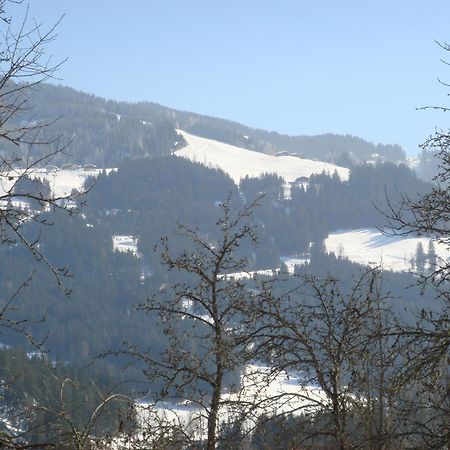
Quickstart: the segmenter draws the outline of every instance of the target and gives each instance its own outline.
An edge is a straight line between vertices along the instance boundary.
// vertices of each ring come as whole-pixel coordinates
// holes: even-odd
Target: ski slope
[[[411,262],[415,257],[417,246],[420,242],[425,252],[427,252],[430,239],[426,237],[402,236],[385,236],[380,230],[373,228],[348,230],[331,233],[325,241],[325,247],[327,252],[343,257],[360,264],[374,266],[381,265],[385,270],[400,271],[409,271],[412,269]],[[435,243],[435,250],[438,258],[447,259],[450,257],[449,251],[444,247]]]
[[[198,162],[213,168],[220,168],[232,178],[236,184],[246,176],[257,177],[266,173],[274,173],[284,178],[287,183],[293,182],[300,177],[309,177],[313,174],[318,174],[324,171],[331,174],[336,170],[341,179],[348,179],[349,169],[323,162],[304,159],[294,156],[275,156],[249,150],[206,138],[196,136],[181,130],[176,131],[182,134],[188,145],[174,153],[178,156],[185,157],[192,161]]]

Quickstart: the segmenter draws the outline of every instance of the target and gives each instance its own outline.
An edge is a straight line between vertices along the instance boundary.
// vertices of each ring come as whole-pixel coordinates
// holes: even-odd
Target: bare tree
[[[424,448],[444,448],[450,440],[450,428],[449,424],[450,408],[450,257],[434,257],[426,274],[418,274],[417,280],[424,290],[433,291],[439,303],[423,309],[417,319],[416,324],[401,325],[397,333],[401,338],[408,353],[403,372],[403,377],[413,384],[416,398],[405,401],[405,410],[417,412],[406,416],[413,418],[409,428],[416,442]],[[395,235],[419,234],[430,237],[436,245],[450,252],[450,130],[437,129],[421,146],[422,150],[427,151],[434,155],[437,161],[438,172],[434,179],[434,183],[430,192],[414,201],[405,196],[399,204],[389,204],[390,208],[388,216],[390,232]],[[450,108],[446,106],[426,106],[419,109],[431,109],[447,112]],[[446,43],[438,43],[444,51],[450,52],[450,45]],[[444,87],[450,87],[448,83],[439,80]]]
[[[207,237],[198,230],[181,225],[178,235],[187,248],[178,254],[172,250],[170,240],[162,238],[159,248],[163,263],[175,277],[172,283],[170,278],[157,294],[138,307],[144,312],[158,315],[164,334],[168,336],[168,347],[159,359],[148,350],[129,347],[124,352],[135,360],[145,364],[145,372],[149,379],[161,383],[163,387],[154,399],[175,403],[185,400],[196,412],[197,422],[196,439],[202,439],[206,434],[206,449],[216,449],[225,416],[232,413],[235,420],[244,419],[239,396],[230,395],[242,384],[241,371],[253,356],[251,349],[256,324],[249,306],[255,304],[260,291],[248,287],[249,280],[242,279],[248,266],[247,258],[239,255],[240,247],[246,242],[256,240],[255,228],[251,221],[256,202],[235,213],[229,199],[222,207],[222,214],[217,221],[218,238]],[[206,432],[200,428],[206,423]]]
[[[39,247],[39,232],[32,234],[24,231],[28,224],[50,225],[48,212],[54,209],[65,209],[70,215],[74,212],[72,199],[78,201],[78,194],[57,195],[44,180],[47,168],[54,157],[66,150],[68,143],[59,135],[51,139],[43,136],[43,131],[51,126],[54,121],[37,121],[32,114],[32,107],[27,99],[30,91],[40,84],[54,78],[57,71],[63,62],[54,63],[46,51],[49,45],[56,37],[55,31],[58,23],[46,30],[42,25],[29,17],[27,7],[21,1],[9,0],[0,0],[0,243],[10,246],[24,246],[30,251],[37,261],[41,261],[53,274],[57,283],[66,293],[62,280],[68,273],[67,269],[53,265]],[[19,287],[9,294],[4,291],[0,297],[0,327],[6,327],[25,334],[31,341],[31,336],[26,331],[26,321],[15,321],[9,313],[15,308],[14,304],[20,293],[31,281],[32,274]],[[17,16],[10,16],[9,9],[13,5]]]
[[[260,303],[258,320],[266,322],[265,333],[258,336],[257,341],[273,370],[290,374],[297,380],[298,388],[296,392],[282,393],[275,400],[291,404],[291,409],[283,412],[296,415],[299,433],[298,444],[307,446],[317,442],[330,448],[348,449],[355,448],[386,449],[392,447],[395,425],[393,407],[400,396],[394,369],[399,360],[400,349],[396,341],[387,336],[394,323],[386,297],[382,295],[381,279],[377,270],[369,270],[353,283],[347,280],[347,286],[332,277],[321,279],[307,275],[300,277],[299,286],[287,295],[273,297],[271,291],[265,291],[270,296]]]
[[[66,208],[70,195],[56,196],[42,180],[44,171],[55,155],[65,151],[68,142],[64,143],[61,136],[56,136],[52,139],[42,137],[42,131],[52,125],[53,121],[37,121],[30,115],[31,107],[28,102],[28,92],[38,85],[54,77],[62,62],[54,63],[46,53],[47,46],[56,38],[55,30],[58,23],[46,30],[34,20],[29,20],[27,8],[20,19],[8,16],[8,4],[13,3],[21,5],[21,1],[0,0],[0,86],[0,238],[3,243],[25,245],[39,261],[43,261],[52,272],[60,284],[60,277],[66,272],[53,266],[40,251],[37,240],[32,240],[22,232],[22,228],[27,222],[47,223],[42,214],[53,208]]]
[[[438,171],[434,178],[433,187],[429,193],[421,196],[418,200],[413,200],[405,195],[398,204],[392,204],[388,198],[389,210],[387,215],[389,231],[395,235],[406,235],[415,234],[428,236],[436,243],[450,251],[450,130],[436,129],[421,145],[422,150],[427,150],[433,155],[437,162]],[[421,283],[431,282],[436,287],[442,286],[441,295],[446,302],[450,301],[448,290],[448,284],[450,280],[450,259],[437,257],[428,274],[420,279]],[[424,110],[431,109],[446,112],[450,111],[450,107],[442,106],[425,106],[418,109]],[[450,53],[450,43],[437,43],[445,51]],[[450,84],[438,80],[442,85],[448,88]],[[446,65],[450,64],[443,60]]]
[[[52,125],[53,121],[37,121],[32,114],[32,107],[27,99],[30,91],[43,82],[53,79],[62,62],[54,62],[47,52],[48,47],[55,38],[56,24],[47,29],[35,20],[29,17],[27,6],[19,0],[0,0],[0,242],[4,245],[26,247],[38,261],[42,262],[53,274],[58,285],[65,291],[62,278],[68,274],[67,269],[55,267],[39,249],[39,235],[32,236],[24,230],[28,224],[49,225],[48,212],[56,208],[74,212],[68,206],[69,200],[76,200],[76,195],[56,195],[44,179],[47,167],[55,156],[65,151],[67,144],[59,135],[51,139],[43,136],[43,131]],[[33,345],[39,346],[28,331],[27,320],[15,320],[10,313],[18,308],[16,301],[22,290],[28,286],[31,280],[32,275],[11,293],[4,292],[0,293],[0,330],[5,327],[24,334]],[[0,443],[7,448],[37,448],[37,444],[24,441],[18,434],[3,428],[0,432]],[[7,380],[2,380],[2,384],[7,388]],[[13,17],[10,12],[13,7],[15,12]]]
[[[118,385],[104,393],[93,381],[88,385],[82,386],[73,379],[58,379],[54,379],[55,386],[60,385],[58,398],[46,398],[44,403],[34,401],[24,408],[11,411],[8,418],[10,433],[0,433],[0,448],[16,450],[37,448],[42,449],[56,448],[63,450],[88,450],[110,448],[115,446],[119,448],[121,442],[130,443],[129,429],[134,429],[134,412],[131,399],[116,392]],[[91,409],[86,412],[83,400],[91,405]],[[105,428],[109,428],[109,433],[105,432]]]

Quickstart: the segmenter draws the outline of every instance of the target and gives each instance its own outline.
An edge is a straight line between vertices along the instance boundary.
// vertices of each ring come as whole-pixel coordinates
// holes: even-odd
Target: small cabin
[[[79,167],[76,164],[72,163],[69,163],[62,165],[62,169],[65,170],[75,170]]]

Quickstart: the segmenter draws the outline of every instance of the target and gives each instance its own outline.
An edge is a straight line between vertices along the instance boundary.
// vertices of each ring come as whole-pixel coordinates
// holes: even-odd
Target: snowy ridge
[[[175,154],[214,168],[219,168],[226,172],[237,183],[246,176],[257,177],[266,173],[274,173],[284,178],[288,183],[293,182],[300,177],[309,177],[313,174],[319,174],[324,171],[330,174],[337,172],[341,179],[348,179],[349,169],[328,163],[300,158],[296,156],[275,156],[249,150],[217,141],[193,135],[181,130],[177,130],[184,138],[189,145],[175,152]]]

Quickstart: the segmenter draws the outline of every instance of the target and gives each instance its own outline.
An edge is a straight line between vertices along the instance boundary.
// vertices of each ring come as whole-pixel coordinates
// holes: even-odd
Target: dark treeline
[[[140,117],[125,112],[121,114],[116,113],[118,103],[110,101],[68,88],[43,84],[30,91],[29,107],[17,120],[28,120],[44,123],[52,123],[52,127],[42,128],[39,137],[40,142],[51,142],[51,146],[35,146],[33,157],[38,158],[55,148],[70,144],[66,151],[57,153],[52,160],[52,164],[60,165],[65,163],[94,164],[103,167],[117,166],[122,159],[129,157],[150,157],[167,155],[174,149],[183,145],[184,139],[174,130],[173,121],[156,112]]]
[[[348,181],[341,181],[336,175],[329,177],[322,175],[312,176],[307,190],[295,186],[292,190],[292,209],[306,216],[310,210],[318,212],[326,234],[332,230],[343,228],[374,227],[375,226],[382,227],[386,221],[384,214],[387,210],[387,201],[396,204],[401,200],[401,196],[407,194],[414,199],[418,194],[423,193],[430,189],[430,185],[418,179],[411,170],[404,166],[387,163],[374,165],[360,165],[352,168]]]
[[[220,170],[207,168],[199,163],[193,163],[185,159],[173,156],[151,160],[127,160],[122,163],[118,171],[99,178],[89,195],[87,212],[88,220],[97,221],[107,224],[113,234],[133,234],[139,237],[139,250],[143,253],[145,261],[153,267],[159,261],[153,250],[154,245],[159,241],[160,237],[174,234],[178,224],[182,223],[195,229],[201,229],[213,239],[216,232],[215,223],[220,213],[220,203],[230,197],[235,208],[239,209],[242,205],[237,188],[230,177]],[[261,226],[261,245],[251,251],[255,253],[253,267],[277,266],[280,255]],[[246,254],[250,249],[243,248],[241,253]]]
[[[53,441],[73,432],[71,425],[80,431],[88,424],[95,410],[113,388],[115,392],[120,392],[121,387],[116,385],[116,377],[105,365],[87,368],[82,368],[66,363],[53,361],[40,352],[28,353],[19,348],[1,348],[0,353],[0,392],[1,400],[0,409],[3,420],[20,431],[21,439],[25,442],[44,443]],[[117,427],[121,405],[119,401],[112,399],[102,409],[92,430],[92,434],[109,432]]]
[[[261,201],[261,205],[255,213],[256,217],[264,224],[265,230],[272,238],[280,254],[300,253],[308,250],[310,242],[320,243],[331,232],[338,229],[348,229],[364,227],[383,227],[386,221],[384,214],[387,210],[387,202],[397,203],[406,192],[412,198],[429,190],[430,185],[418,179],[411,170],[404,166],[390,163],[373,165],[358,165],[353,168],[347,181],[341,180],[337,174],[331,175],[324,174],[312,175],[307,185],[300,184],[292,186],[290,199],[283,199],[283,180],[279,177],[270,174],[259,178],[246,178],[240,182],[240,188],[246,197],[251,199],[264,192],[265,196]]]

